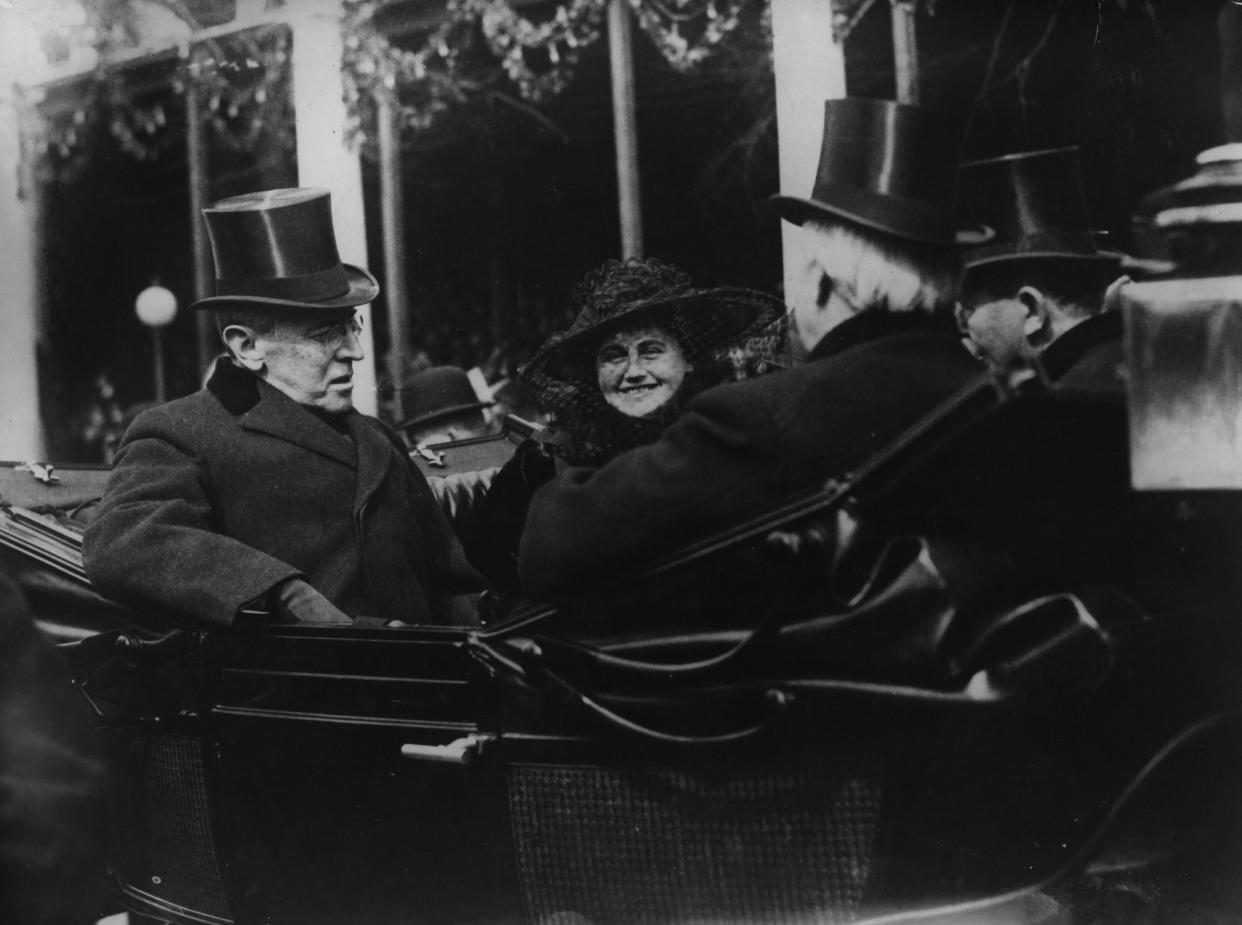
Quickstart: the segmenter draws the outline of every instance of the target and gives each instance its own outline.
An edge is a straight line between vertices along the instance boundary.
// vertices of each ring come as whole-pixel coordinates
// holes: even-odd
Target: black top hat
[[[608,333],[630,323],[654,322],[666,324],[683,342],[683,348],[708,354],[749,332],[757,331],[786,313],[784,303],[776,297],[755,290],[731,287],[693,289],[688,273],[655,259],[629,259],[624,262],[611,260],[589,274],[575,288],[570,300],[577,317],[568,328],[551,336],[522,371],[519,379],[528,391],[536,390],[535,381],[544,377],[565,383],[595,382],[595,350]]]
[[[217,295],[196,301],[190,308],[209,309],[239,304],[318,309],[353,307],[372,301],[380,291],[376,281],[367,270],[340,262],[333,229],[329,191],[320,189],[295,188],[263,191],[226,198],[203,209],[215,261]]]
[[[409,396],[405,403],[409,416],[396,426],[403,430],[436,422],[460,413],[486,408],[491,404],[480,400],[466,372],[459,367],[441,366],[424,370],[410,377],[406,382],[402,391]]]
[[[863,226],[914,241],[946,245],[954,244],[956,182],[965,125],[960,119],[931,110],[890,101],[858,98],[826,100],[823,140],[816,179],[809,199],[780,195],[771,197],[781,217],[801,226],[807,219],[825,216],[831,219],[847,218]]]
[[[958,242],[964,245],[963,264],[967,268],[1004,261],[1048,258],[1121,263],[1121,254],[1099,250],[1089,220],[1078,161],[1078,148],[1068,147],[1015,154],[963,164],[959,215],[965,227],[973,229],[960,234]]]

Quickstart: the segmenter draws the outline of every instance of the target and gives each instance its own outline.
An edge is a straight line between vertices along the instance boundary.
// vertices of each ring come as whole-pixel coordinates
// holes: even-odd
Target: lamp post
[[[167,289],[154,283],[137,295],[134,306],[137,318],[151,330],[154,368],[155,399],[158,404],[166,401],[166,384],[162,335],[163,328],[174,320],[178,307],[175,295]]]

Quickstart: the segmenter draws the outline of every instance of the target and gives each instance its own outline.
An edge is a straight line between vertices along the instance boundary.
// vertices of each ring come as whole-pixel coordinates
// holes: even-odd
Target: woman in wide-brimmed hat
[[[564,436],[555,450],[572,464],[599,465],[617,453],[654,439],[676,418],[688,400],[703,389],[738,377],[735,361],[739,352],[772,351],[764,336],[784,319],[784,304],[773,296],[743,288],[694,289],[686,272],[656,259],[610,261],[591,273],[574,289],[571,304],[578,314],[570,327],[553,335],[518,376],[520,384],[553,420]]]
[[[466,548],[471,561],[501,593],[517,591],[516,554],[532,492],[555,473],[550,453],[570,464],[599,466],[625,450],[656,440],[697,392],[779,364],[777,354],[784,346],[784,304],[772,295],[741,288],[694,289],[686,272],[656,259],[609,261],[587,275],[570,297],[576,318],[568,328],[551,336],[519,374],[519,384],[551,419],[553,427],[549,439],[524,443],[496,476],[475,518]]]

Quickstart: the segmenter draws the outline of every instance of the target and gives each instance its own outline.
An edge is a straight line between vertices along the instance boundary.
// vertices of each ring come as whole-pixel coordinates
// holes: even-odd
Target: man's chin
[[[334,416],[346,414],[353,409],[352,394],[336,392],[328,395],[319,405],[319,410],[325,414]]]

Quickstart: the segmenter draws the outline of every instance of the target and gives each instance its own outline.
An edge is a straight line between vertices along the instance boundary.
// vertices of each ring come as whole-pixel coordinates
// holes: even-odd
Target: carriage
[[[1042,374],[1015,384],[984,375],[863,466],[772,512],[572,599],[525,604],[477,629],[274,626],[259,614],[228,629],[191,627],[100,599],[81,573],[80,536],[107,469],[7,465],[0,472],[0,547],[43,627],[68,656],[109,758],[110,895],[133,919],[166,922],[628,922],[1063,921],[1094,921],[1158,906],[1169,919],[1227,920],[1242,907],[1230,885],[1239,847],[1237,773],[1242,765],[1238,551],[1242,510],[1235,493],[1132,490],[1125,397],[1059,389]]]

